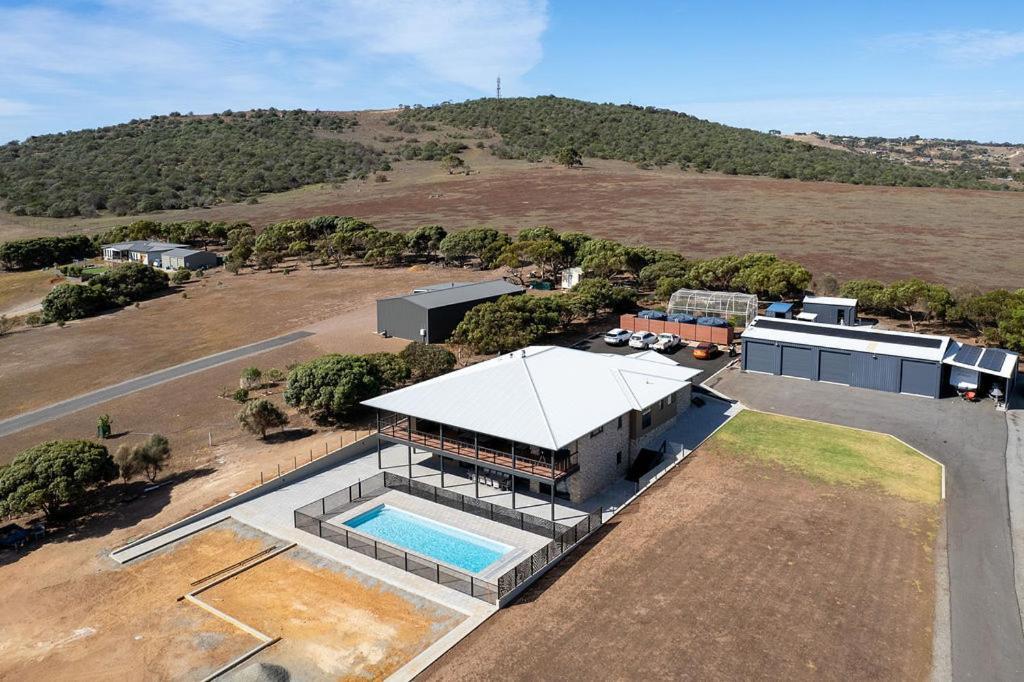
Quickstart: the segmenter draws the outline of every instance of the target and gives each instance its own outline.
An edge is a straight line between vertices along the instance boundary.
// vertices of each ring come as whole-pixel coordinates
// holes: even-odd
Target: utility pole
[[[500,76],[497,77],[496,90],[496,98],[499,99],[501,98],[501,81]]]

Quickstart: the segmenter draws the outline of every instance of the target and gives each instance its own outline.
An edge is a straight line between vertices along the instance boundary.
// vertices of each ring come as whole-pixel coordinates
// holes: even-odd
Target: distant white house
[[[104,260],[114,262],[127,261],[138,262],[165,270],[175,270],[185,268],[192,270],[211,268],[217,265],[217,257],[213,252],[189,249],[187,245],[156,241],[142,240],[129,241],[102,246]]]

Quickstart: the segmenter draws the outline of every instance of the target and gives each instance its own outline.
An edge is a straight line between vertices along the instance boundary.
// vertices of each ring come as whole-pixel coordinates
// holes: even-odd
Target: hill
[[[340,137],[357,122],[351,117],[301,111],[277,111],[273,109],[205,116],[162,116],[115,126],[35,137],[0,146],[0,198],[14,215],[59,217],[92,216],[103,210],[122,215],[240,201],[261,193],[282,191],[313,183],[343,181],[387,166],[381,151]]]
[[[895,138],[873,137],[860,137],[848,135],[828,135],[816,132],[808,133],[797,132],[785,137],[798,141],[880,158],[910,165],[970,175],[1018,189],[1024,184],[1024,144],[983,142],[914,136]]]
[[[543,97],[500,99],[489,98],[403,111],[400,117],[408,121],[435,121],[457,127],[493,129],[503,140],[491,147],[495,154],[507,158],[540,159],[568,145],[577,148],[584,156],[619,160],[654,166],[676,165],[698,171],[714,171],[734,175],[753,175],[871,185],[970,188],[996,188],[971,169],[941,172],[782,138],[778,136],[722,125],[670,110],[630,105],[599,104],[550,96]]]
[[[199,116],[173,114],[101,128],[41,136],[0,146],[0,206],[13,215],[57,218],[131,215],[255,200],[255,196],[281,192],[316,183],[337,183],[387,168],[397,160],[434,160],[474,142],[500,159],[540,160],[565,146],[576,146],[586,157],[627,161],[643,168],[671,166],[688,170],[873,185],[967,188],[1000,188],[984,182],[982,170],[973,165],[951,168],[948,172],[713,123],[673,111],[627,105],[597,104],[555,97],[485,99],[391,112],[357,112],[351,113],[263,110]]]

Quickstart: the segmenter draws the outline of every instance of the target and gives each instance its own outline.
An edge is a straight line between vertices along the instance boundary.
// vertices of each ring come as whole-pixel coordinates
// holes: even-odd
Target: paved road
[[[33,427],[109,400],[120,397],[245,357],[283,346],[312,335],[309,331],[298,331],[201,358],[132,379],[0,421],[0,437]]]
[[[1015,568],[1011,540],[1006,463],[1007,429],[1005,416],[989,403],[970,404],[956,399],[933,400],[781,377],[744,373],[727,369],[713,387],[755,409],[890,433],[942,462],[947,468],[947,524],[953,676],[955,680],[1024,680],[1024,632],[1015,592]]]

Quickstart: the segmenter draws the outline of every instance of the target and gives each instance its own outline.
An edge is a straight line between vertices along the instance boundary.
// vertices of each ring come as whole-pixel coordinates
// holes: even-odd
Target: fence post
[[[439,585],[440,583],[440,565],[435,562],[436,574],[436,581]]]
[[[278,463],[277,466],[277,475],[279,479],[281,476],[281,472],[280,463]]]
[[[378,558],[378,544],[375,540],[373,543],[374,553],[374,559],[377,560]]]
[[[326,496],[325,498],[321,498],[322,508],[322,515],[326,515]]]
[[[404,556],[404,569],[407,573],[408,571],[408,554],[407,552],[403,552]]]
[[[260,472],[260,485],[263,485],[264,483],[264,479],[262,469]]]
[[[475,597],[475,584],[473,576],[471,574],[470,578],[471,590],[471,596]]]
[[[297,456],[293,456],[293,469],[297,469],[298,468],[297,461]]]
[[[362,497],[362,493],[361,486],[362,480],[361,478],[358,482],[358,491],[359,493],[358,498],[361,499]]]
[[[322,532],[322,520],[318,519],[317,521],[318,525],[318,537],[323,537]]]

